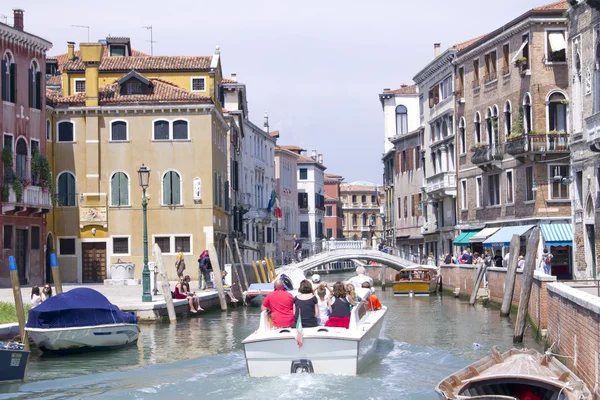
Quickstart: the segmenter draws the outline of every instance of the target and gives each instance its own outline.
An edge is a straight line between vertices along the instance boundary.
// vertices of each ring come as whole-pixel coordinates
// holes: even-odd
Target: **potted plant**
[[[487,143],[481,142],[477,142],[473,144],[472,143],[470,150],[474,152],[479,150],[487,148]]]

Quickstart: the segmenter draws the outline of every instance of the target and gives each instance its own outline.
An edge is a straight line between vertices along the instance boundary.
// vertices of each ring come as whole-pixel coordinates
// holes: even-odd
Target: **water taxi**
[[[428,296],[432,293],[436,292],[438,283],[438,268],[434,266],[422,265],[418,265],[405,268],[396,274],[395,279],[392,283],[393,285],[393,291],[395,296]]]

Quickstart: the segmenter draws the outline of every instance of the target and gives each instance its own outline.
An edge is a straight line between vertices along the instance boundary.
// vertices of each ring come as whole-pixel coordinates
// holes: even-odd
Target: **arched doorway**
[[[46,277],[45,282],[50,284],[54,283],[53,281],[53,277],[51,267],[51,255],[54,251],[53,242],[53,238],[51,233],[48,233],[47,237],[46,246],[45,259],[46,271],[45,273]]]

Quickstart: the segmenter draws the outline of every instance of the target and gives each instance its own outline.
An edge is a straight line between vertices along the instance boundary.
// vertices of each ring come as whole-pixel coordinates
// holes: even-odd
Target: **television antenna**
[[[151,45],[151,56],[153,56],[153,45],[156,41],[153,40],[153,29],[152,25],[148,25],[150,26],[144,26],[141,28],[148,29],[150,32],[150,39],[149,41]]]
[[[89,44],[90,40],[90,26],[80,25],[71,25],[71,27],[78,28],[83,28],[87,29],[87,41]]]

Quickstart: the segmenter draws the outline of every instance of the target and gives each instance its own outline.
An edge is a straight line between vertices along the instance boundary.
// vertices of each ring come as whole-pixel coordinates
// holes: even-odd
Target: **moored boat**
[[[384,305],[380,310],[368,311],[364,302],[352,309],[349,329],[322,326],[302,329],[303,342],[300,347],[296,340],[297,330],[292,328],[276,329],[271,329],[267,312],[263,311],[261,315],[259,328],[243,341],[249,375],[254,377],[267,376],[277,376],[283,374],[305,372],[323,374],[348,375],[357,375],[369,361],[379,335],[387,309]],[[368,297],[363,292],[362,297]]]
[[[30,352],[25,349],[23,344],[15,342],[0,342],[0,383],[6,383],[20,381],[24,379],[27,364]]]
[[[136,343],[139,335],[139,329],[135,315],[121,311],[118,307],[109,302],[107,298],[95,290],[87,288],[77,288],[52,297],[30,310],[26,328],[30,338],[43,351],[66,353],[109,349]]]
[[[529,349],[513,349],[501,354],[494,349],[492,354],[464,368],[440,382],[435,389],[441,400],[466,399],[518,399],[585,400],[592,399],[591,393],[582,380],[561,363],[549,354],[541,354],[535,350]]]
[[[392,282],[394,295],[397,296],[428,296],[432,293],[436,292],[438,283],[438,268],[434,266],[422,265],[418,265],[406,268],[405,268],[396,274],[395,280]]]

